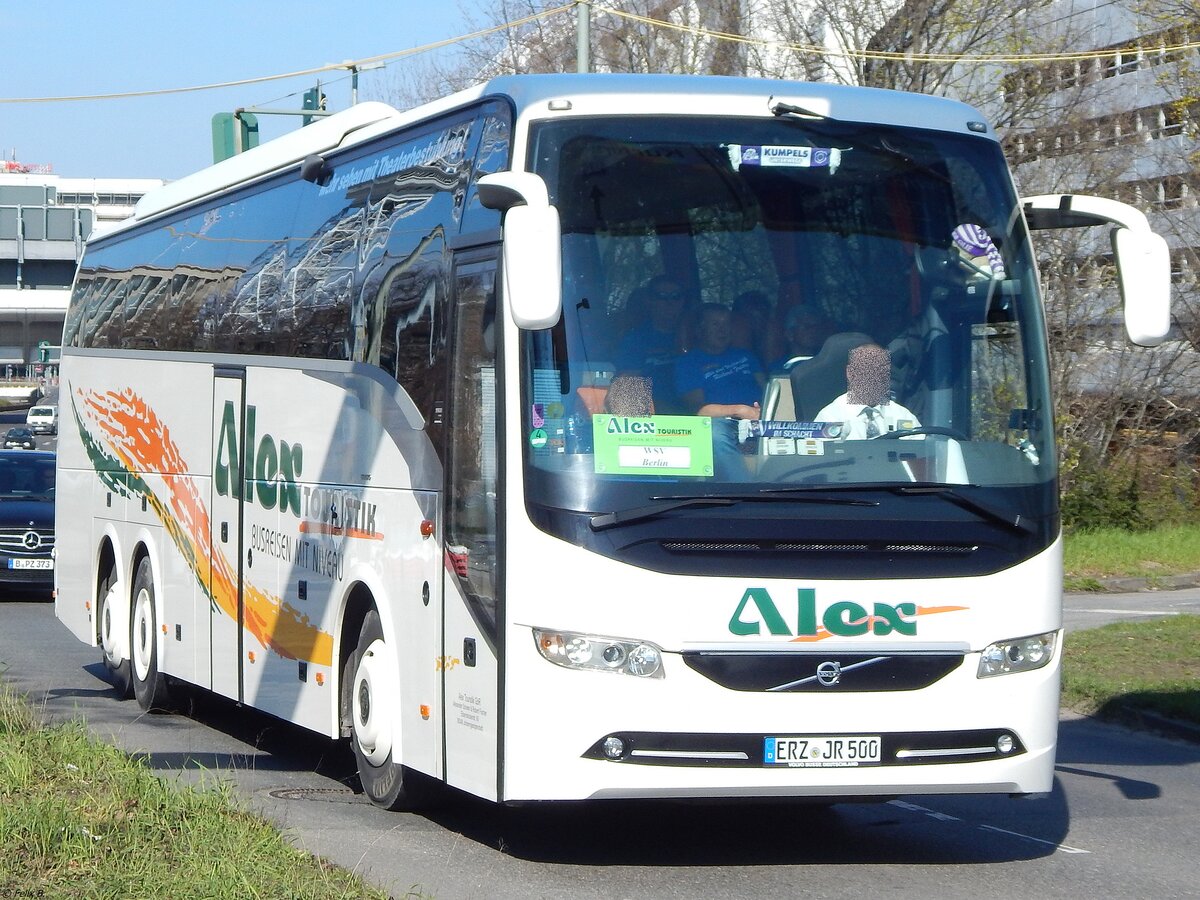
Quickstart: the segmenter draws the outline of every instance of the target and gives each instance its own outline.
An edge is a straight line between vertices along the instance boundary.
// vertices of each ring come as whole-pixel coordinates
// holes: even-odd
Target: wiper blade
[[[592,516],[589,523],[593,530],[597,531],[620,525],[651,518],[677,509],[695,506],[729,506],[741,501],[733,498],[710,496],[699,496],[687,498],[651,498],[662,501],[651,505],[640,506]]]
[[[1036,530],[1036,526],[1021,514],[996,508],[961,493],[950,486],[933,484],[894,484],[886,488],[896,494],[919,494],[939,496],[958,506],[974,513],[982,518],[1007,527],[1011,530],[1024,534],[1033,534]]]
[[[593,516],[590,520],[591,529],[598,531],[615,526],[647,519],[682,508],[697,506],[729,506],[744,502],[760,502],[784,499],[793,501],[854,506],[878,506],[879,502],[854,498],[839,498],[805,495],[812,493],[810,488],[778,488],[764,489],[755,493],[738,494],[705,495],[688,497],[674,496],[663,496],[650,498],[656,503]]]
[[[829,116],[805,108],[800,106],[780,101],[773,104],[770,108],[771,112],[777,117],[782,117],[786,115],[793,115],[807,118],[823,120],[830,120]]]
[[[1000,524],[1020,533],[1033,534],[1037,528],[1028,518],[1013,512],[996,508],[960,492],[953,486],[941,484],[902,482],[865,482],[853,484],[820,484],[761,489],[763,493],[783,493],[813,491],[845,492],[868,492],[875,490],[907,495],[936,495],[987,520]]]

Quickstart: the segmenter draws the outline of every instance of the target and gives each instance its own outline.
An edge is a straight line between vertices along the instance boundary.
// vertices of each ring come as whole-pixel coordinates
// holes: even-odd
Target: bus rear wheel
[[[394,760],[400,749],[400,725],[398,717],[400,708],[398,666],[392,647],[385,641],[378,613],[372,609],[365,617],[354,653],[347,660],[343,676],[348,689],[345,695],[351,720],[351,741],[363,790],[372,803],[384,809],[393,810],[410,805],[403,767]]]
[[[160,672],[157,656],[157,628],[154,585],[150,560],[146,556],[138,563],[133,585],[133,595],[130,619],[130,661],[134,693],[140,706],[147,711],[154,709],[163,710],[170,709],[169,687],[166,676]]]
[[[121,654],[119,636],[124,632],[127,619],[122,608],[124,604],[120,603],[119,589],[114,572],[110,571],[100,578],[97,590],[99,633],[103,662],[118,695],[123,700],[130,696],[132,687],[131,666],[127,649]]]

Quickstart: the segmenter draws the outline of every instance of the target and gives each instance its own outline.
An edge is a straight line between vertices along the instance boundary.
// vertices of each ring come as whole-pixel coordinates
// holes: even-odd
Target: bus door
[[[444,503],[445,576],[443,580],[443,639],[442,662],[445,735],[445,776],[448,783],[488,799],[498,799],[499,731],[500,611],[501,555],[498,551],[498,430],[500,395],[497,383],[496,349],[499,343],[499,324],[496,307],[496,250],[488,247],[458,254],[455,265],[447,420],[444,455],[447,464]]]
[[[211,683],[213,692],[241,701],[243,689],[241,676],[243,601],[242,587],[243,543],[243,516],[242,497],[245,480],[242,472],[245,423],[245,370],[237,367],[220,367],[214,373],[213,429],[213,474],[210,504],[210,549],[209,585],[211,601],[204,613],[208,616],[211,652]]]

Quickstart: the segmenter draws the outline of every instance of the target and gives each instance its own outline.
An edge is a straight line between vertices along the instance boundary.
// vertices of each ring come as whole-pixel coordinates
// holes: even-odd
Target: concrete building
[[[132,214],[134,205],[144,193],[164,183],[155,179],[72,178],[51,174],[48,167],[0,161],[0,378],[22,377],[39,359],[39,344],[44,342],[58,350],[72,281],[87,238],[99,230]]]
[[[1018,107],[1034,95],[1048,112],[1008,137],[1008,148],[1019,183],[1043,191],[1096,189],[1142,209],[1171,245],[1172,278],[1179,309],[1194,308],[1200,253],[1200,185],[1195,152],[1200,106],[1195,100],[1200,86],[1200,48],[1200,16],[1189,23],[1146,14],[1146,5],[1133,0],[1059,0],[1046,9],[1047,32],[1064,36],[1079,58],[1026,67],[1003,77],[1004,103]]]

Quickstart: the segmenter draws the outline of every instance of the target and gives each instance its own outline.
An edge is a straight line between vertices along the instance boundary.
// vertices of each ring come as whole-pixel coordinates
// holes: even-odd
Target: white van
[[[36,434],[41,433],[56,435],[57,431],[58,416],[57,407],[52,405],[40,405],[31,407],[28,411],[26,424],[30,430]]]

